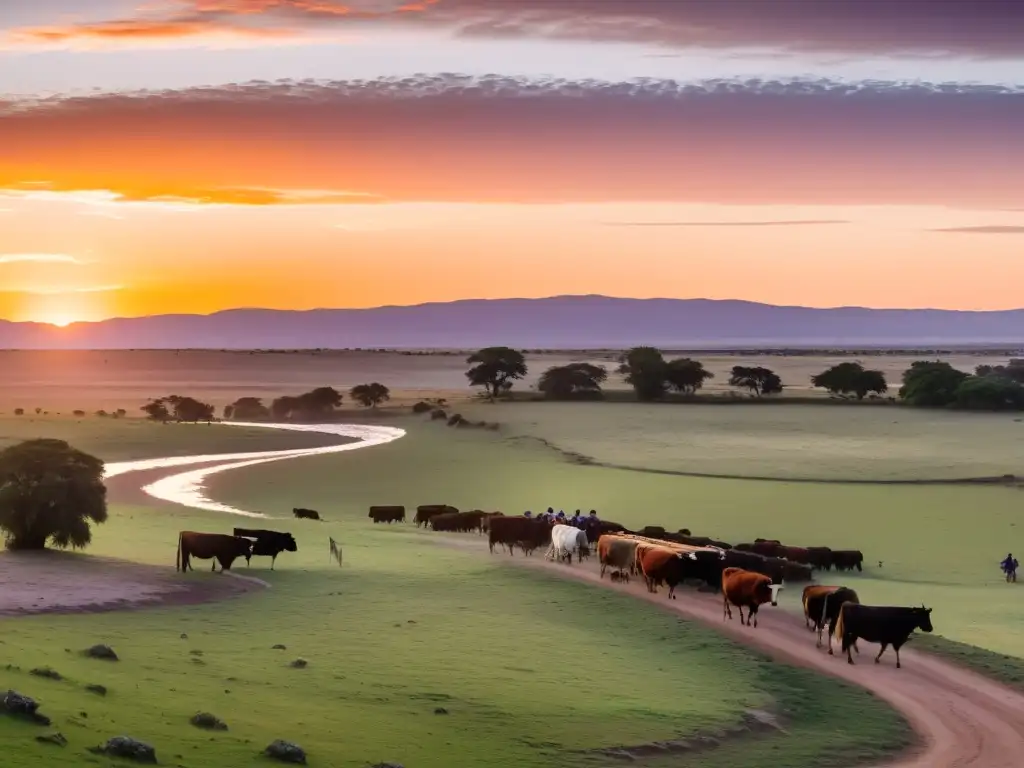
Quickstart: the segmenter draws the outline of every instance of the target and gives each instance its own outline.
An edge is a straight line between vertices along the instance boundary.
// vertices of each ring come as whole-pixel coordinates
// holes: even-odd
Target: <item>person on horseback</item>
[[[1013,557],[1012,553],[1009,553],[1006,558],[1002,561],[1000,565],[1005,575],[1007,582],[1016,582],[1016,571],[1019,564],[1017,560]]]

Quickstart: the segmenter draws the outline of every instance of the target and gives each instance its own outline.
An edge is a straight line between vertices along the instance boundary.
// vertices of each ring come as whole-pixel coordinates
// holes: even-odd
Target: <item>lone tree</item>
[[[958,385],[955,394],[957,407],[972,410],[987,410],[996,411],[1024,409],[1024,385],[1010,378],[1001,376],[968,376]]]
[[[103,481],[104,464],[102,460],[73,448],[65,441],[54,439],[34,439],[0,450],[0,527],[4,532],[8,549],[39,550],[45,548],[48,539],[58,548],[85,548],[91,541],[92,532],[90,522],[100,524],[107,520],[106,491]]]
[[[966,379],[970,378],[969,374],[952,366],[948,363],[940,361],[914,361],[902,376],[903,385],[899,391],[899,397],[911,405],[922,407],[946,407],[957,401],[957,390]]]
[[[471,386],[483,386],[486,392],[492,400],[510,390],[515,380],[521,379],[526,376],[528,370],[523,353],[508,347],[500,346],[481,349],[466,358],[466,363],[472,366],[465,374]]]
[[[233,403],[225,407],[224,412],[224,418],[246,421],[261,420],[268,418],[271,414],[270,409],[264,405],[261,398],[253,397],[243,397],[238,399]]]
[[[779,376],[770,369],[758,366],[754,367],[733,366],[729,382],[730,386],[749,389],[758,397],[779,393],[783,392],[783,384]]]
[[[706,380],[714,378],[714,374],[704,368],[703,363],[687,358],[681,358],[668,361],[665,372],[665,380],[668,387],[685,395],[692,395],[702,388]]]
[[[537,388],[548,398],[557,400],[578,399],[596,399],[601,397],[601,386],[607,378],[607,371],[604,367],[585,363],[573,363],[568,365],[549,367],[541,377]]]
[[[858,400],[862,400],[868,393],[883,394],[889,389],[883,371],[866,369],[858,362],[843,362],[828,369],[812,377],[811,382],[813,386],[825,389],[831,393],[844,395],[855,394]]]
[[[377,382],[367,384],[363,384],[352,387],[349,392],[349,397],[365,407],[375,408],[381,403],[390,400],[390,392],[388,387]]]
[[[650,401],[663,397],[668,387],[667,376],[667,364],[660,350],[646,345],[633,348],[620,357],[620,364],[617,370],[634,389],[639,400]]]

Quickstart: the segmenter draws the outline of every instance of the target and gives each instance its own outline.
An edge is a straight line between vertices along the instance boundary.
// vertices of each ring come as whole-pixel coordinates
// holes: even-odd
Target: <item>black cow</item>
[[[847,653],[849,664],[854,664],[850,650],[858,638],[881,644],[881,649],[874,663],[878,663],[887,646],[892,645],[895,650],[897,661],[897,669],[901,667],[899,655],[900,648],[905,644],[914,630],[919,628],[926,633],[932,632],[933,628],[930,617],[931,609],[920,607],[876,607],[847,602],[842,604],[835,632],[841,637],[843,651]]]
[[[859,597],[854,590],[843,586],[838,587],[822,586],[806,587],[804,593],[804,609],[806,618],[813,622],[818,635],[817,646],[821,647],[824,630],[827,625],[828,632],[828,649],[829,655],[833,655],[832,640],[836,632],[840,610],[845,602],[859,604]],[[855,639],[852,646],[859,653]]]
[[[249,565],[251,556],[272,556],[272,569],[273,571],[277,555],[284,551],[297,552],[297,543],[291,533],[267,530],[234,528],[233,532],[235,537],[243,537],[254,540],[251,555],[246,557],[247,565]]]
[[[832,562],[837,571],[851,571],[855,568],[859,571],[863,570],[862,565],[864,557],[862,552],[858,550],[836,550],[832,552]]]
[[[252,551],[252,543],[249,539],[223,534],[182,531],[179,535],[179,539],[176,556],[176,570],[186,572],[192,568],[190,558],[209,559],[213,560],[211,570],[215,571],[217,563],[220,563],[222,571],[229,570],[237,557],[244,557],[248,560]]]
[[[318,512],[314,510],[301,508],[293,508],[293,514],[296,518],[301,519],[321,520]]]

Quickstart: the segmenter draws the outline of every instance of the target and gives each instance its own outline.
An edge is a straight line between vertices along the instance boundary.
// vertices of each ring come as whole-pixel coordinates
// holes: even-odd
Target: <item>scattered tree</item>
[[[271,415],[271,411],[267,406],[263,404],[262,399],[257,397],[241,397],[224,409],[224,419],[235,419],[243,421],[257,421],[265,419]]]
[[[390,392],[388,387],[376,382],[358,385],[351,388],[349,394],[350,398],[358,402],[365,407],[375,408],[381,403],[390,399]]]
[[[713,373],[705,369],[702,363],[688,358],[681,358],[668,361],[665,371],[665,377],[666,383],[669,388],[686,395],[692,395],[702,388],[705,382],[714,377]]]
[[[523,378],[529,372],[522,352],[506,347],[500,346],[481,349],[468,357],[465,362],[473,366],[465,374],[471,386],[483,386],[485,391],[492,400],[510,391],[515,380]]]
[[[969,377],[968,373],[955,368],[947,362],[937,361],[914,361],[902,376],[903,385],[899,391],[899,397],[910,405],[922,407],[944,407],[956,403],[958,387]]]
[[[163,423],[167,423],[171,417],[168,407],[163,399],[155,399],[140,408],[147,416],[147,418],[153,421],[157,421]]]
[[[1024,406],[1024,385],[1008,377],[997,375],[993,376],[969,376],[961,381],[955,392],[955,402],[958,407],[973,410],[989,410],[993,411],[1012,410],[1021,410]]]
[[[883,394],[889,389],[883,371],[866,369],[858,362],[843,362],[828,369],[812,377],[811,382],[813,386],[825,389],[831,393],[844,395],[855,394],[858,400],[862,400],[868,393]]]
[[[1018,359],[1011,359],[1008,365],[981,365],[976,367],[975,375],[979,377],[999,377],[1009,379],[1018,383],[1024,384],[1024,360]]]
[[[650,401],[663,397],[668,386],[667,379],[667,365],[660,350],[647,346],[639,346],[631,349],[620,358],[620,364],[617,371],[625,377],[626,383],[633,387],[639,400]]]
[[[100,524],[107,520],[106,491],[103,481],[104,464],[100,459],[73,448],[65,441],[53,439],[35,439],[12,446],[0,452],[0,527],[4,532],[9,549],[42,550],[50,539],[57,548],[83,548],[91,542],[90,522]]]
[[[127,411],[122,408],[118,408],[114,413],[114,418],[123,418],[127,416]]]
[[[17,416],[23,416],[25,412],[23,408],[16,408],[14,411],[14,415]]]
[[[297,396],[284,396],[276,398],[270,406],[270,415],[277,420],[299,419],[310,420],[329,418],[343,402],[343,395],[331,387],[321,387]]]
[[[756,397],[781,393],[784,387],[780,377],[770,369],[758,366],[753,367],[741,366],[733,366],[729,382],[731,386],[752,390]]]
[[[189,422],[194,423],[202,421],[209,423],[215,419],[215,410],[214,406],[187,396],[171,395],[164,398],[156,399],[146,404],[141,410],[152,420],[166,423],[172,419],[178,422]]]
[[[78,409],[74,410],[72,415],[79,418],[83,417],[86,415],[84,410],[81,410]]]
[[[576,399],[596,399],[601,397],[601,386],[607,378],[607,371],[604,367],[585,363],[573,363],[568,365],[550,367],[541,376],[538,388],[546,397],[557,400]]]

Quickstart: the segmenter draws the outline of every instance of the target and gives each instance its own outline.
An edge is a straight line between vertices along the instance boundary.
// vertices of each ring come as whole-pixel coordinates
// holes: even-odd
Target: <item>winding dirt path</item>
[[[879,665],[872,663],[878,647],[864,642],[857,665],[849,666],[838,652],[834,658],[815,648],[815,636],[807,630],[801,617],[771,607],[762,612],[759,628],[753,629],[723,620],[720,597],[683,590],[676,601],[668,601],[664,591],[653,596],[640,584],[623,585],[600,579],[595,564],[565,566],[536,557],[504,557],[502,561],[625,593],[704,624],[731,638],[759,650],[780,661],[808,668],[859,685],[880,697],[905,716],[920,739],[917,750],[884,764],[879,768],[1016,768],[1024,763],[1024,695],[936,657],[908,650],[902,655],[903,669],[896,670],[891,650]],[[250,465],[306,455],[302,452],[267,454],[262,458],[252,453],[243,460],[206,467],[199,471],[169,473],[142,490],[169,501],[200,502],[202,508],[252,515],[251,511],[229,509],[202,496],[202,481],[211,474]],[[486,555],[481,540],[440,534],[436,540]],[[380,435],[380,443],[399,437]],[[153,469],[151,464],[137,469]]]

